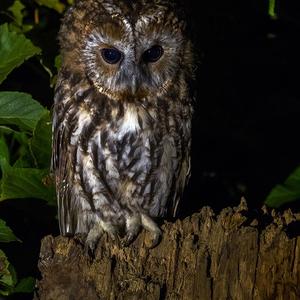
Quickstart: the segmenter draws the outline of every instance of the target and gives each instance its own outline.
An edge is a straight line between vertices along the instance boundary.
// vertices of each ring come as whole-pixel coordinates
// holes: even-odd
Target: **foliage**
[[[4,295],[5,296],[10,295],[16,293],[30,293],[33,291],[35,283],[35,279],[31,277],[27,277],[22,279],[18,282],[16,273],[13,267],[9,262],[5,254],[1,249],[0,252],[0,295]]]
[[[0,96],[0,180],[0,201],[19,198],[35,198],[45,200],[52,206],[55,202],[54,188],[49,173],[51,150],[51,132],[50,111],[34,100],[30,94],[11,91],[1,91]],[[17,0],[6,10],[12,19],[12,23],[5,23],[0,26],[0,83],[2,83],[13,70],[18,67],[31,57],[41,54],[41,49],[33,44],[24,34],[33,28],[33,24],[24,24],[23,21],[26,14],[24,5],[21,1]],[[18,281],[16,272],[4,252],[0,249],[0,295],[6,296],[15,293],[32,293],[35,281],[33,277],[27,277]],[[4,221],[0,219],[0,243],[20,241]],[[61,13],[66,6],[58,1],[49,1],[35,1],[39,4],[54,8]]]
[[[35,282],[34,278],[30,277],[23,278],[19,282],[17,279],[17,275],[13,267],[9,262],[4,252],[0,249],[0,295],[6,296],[15,293],[29,293],[33,290]],[[20,241],[14,234],[10,228],[6,225],[5,221],[0,219],[0,242],[4,243],[16,241]]]
[[[26,39],[24,35],[11,31],[10,32],[8,28],[8,24],[3,24],[0,28],[0,46],[1,44],[0,53],[1,60],[0,63],[0,83],[2,83],[7,76],[12,70],[20,65],[27,59],[36,54],[40,53],[41,50],[33,45],[30,40]]]
[[[10,228],[6,225],[6,222],[0,219],[0,242],[3,242],[8,243],[6,242],[20,241],[14,234]]]
[[[290,174],[283,184],[276,185],[271,191],[266,200],[265,203],[269,206],[277,208],[284,204],[300,199],[300,167],[299,167]]]
[[[54,198],[53,187],[45,183],[45,179],[49,172],[51,131],[49,111],[43,107],[29,95],[25,93],[13,92],[0,92],[0,125],[1,143],[0,164],[2,173],[2,177],[0,183],[0,200],[19,198],[37,198],[52,202]],[[33,46],[31,42],[23,35],[8,30],[8,24],[0,25],[0,37],[6,48],[7,55],[1,56],[0,63],[6,71],[4,77],[24,60],[21,50],[25,48],[26,56],[27,57],[41,52],[38,48]],[[10,149],[17,149],[15,157],[10,154]],[[15,51],[16,40],[18,44],[19,51]],[[29,47],[34,51],[28,52]],[[6,40],[10,42],[5,44]]]
[[[277,0],[269,0],[269,4],[268,13],[271,18],[276,19],[277,17],[277,15],[275,11],[276,1]]]
[[[34,278],[30,277],[23,278],[19,281],[17,280],[17,276],[16,272],[13,267],[9,262],[4,252],[0,249],[0,295],[6,296],[15,293],[29,293],[33,290],[35,282]],[[16,237],[12,231],[6,224],[3,220],[0,219],[0,242],[4,243],[16,241],[20,242],[20,240]]]

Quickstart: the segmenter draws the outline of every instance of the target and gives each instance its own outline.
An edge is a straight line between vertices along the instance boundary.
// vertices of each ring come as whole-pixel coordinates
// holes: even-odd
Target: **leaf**
[[[5,221],[1,219],[0,220],[0,242],[6,242],[4,243],[15,241],[20,241],[14,234],[12,230],[7,226]]]
[[[28,136],[25,132],[14,132],[14,133],[11,137],[11,142],[13,151],[12,151],[9,163],[15,167],[22,168],[30,168],[34,166],[35,166],[35,161],[30,150],[29,145],[29,140],[30,140]]]
[[[10,134],[12,133],[16,133],[18,132],[14,130],[9,127],[5,126],[0,126],[0,133]]]
[[[287,203],[300,199],[300,165],[296,170],[292,172],[283,184],[276,185],[271,191],[267,197],[265,201],[265,204],[271,207],[277,208],[286,203]]]
[[[54,64],[58,72],[60,70],[62,63],[62,58],[60,54],[55,57],[55,61]]]
[[[43,114],[45,114],[47,110],[44,108],[28,94],[24,93],[16,92],[0,92],[0,124],[9,124],[18,126],[22,129],[26,129],[32,131]]]
[[[269,16],[273,19],[277,19],[277,13],[276,15],[275,10],[276,0],[269,0],[269,4],[268,11]]]
[[[15,32],[9,31],[7,23],[0,26],[0,84],[4,81],[9,73],[15,68],[19,66],[27,59],[41,52],[40,48],[34,46],[31,41],[27,39],[24,35]]]
[[[65,5],[58,0],[36,0],[34,1],[40,5],[47,6],[45,7],[51,8],[55,10],[60,13],[62,13],[64,11],[65,7]]]
[[[11,273],[10,264],[4,252],[0,249],[0,295],[4,295],[6,296],[10,294],[11,292],[11,290],[15,283],[15,279],[14,274]]]
[[[2,159],[4,159],[9,162],[10,157],[9,150],[7,145],[6,140],[3,134],[0,134],[0,155]]]
[[[15,0],[13,4],[13,5],[8,8],[8,11],[12,12],[13,15],[16,23],[18,24],[16,25],[22,26],[23,24],[23,15],[22,11],[25,7],[19,0]]]
[[[27,278],[22,278],[13,290],[13,293],[29,293],[33,292],[35,284],[35,279],[32,277],[25,277]]]
[[[51,126],[50,113],[48,110],[41,118],[38,122],[33,132],[33,137],[30,142],[30,148],[33,155],[36,161],[37,166],[41,168],[49,168],[50,164],[51,156]]]
[[[8,25],[9,31],[10,31],[18,33],[25,33],[33,29],[34,26],[30,24],[23,24],[21,27],[15,23],[11,23]]]
[[[16,166],[21,167],[32,167],[34,164],[34,158],[33,158],[29,148],[29,140],[27,135],[23,132],[16,131],[8,127],[4,126],[0,126],[0,159],[7,161],[8,163],[12,163]],[[12,151],[8,149],[15,149]]]
[[[8,199],[29,198],[34,198],[46,200],[50,204],[55,204],[55,195],[54,188],[52,184],[47,182],[50,170],[46,169],[23,168],[11,167],[6,161],[1,161],[1,166],[3,175],[0,184],[0,201]]]
[[[51,70],[44,62],[42,58],[39,60],[39,61],[42,66],[44,69],[48,74],[50,78],[50,79],[54,76]]]

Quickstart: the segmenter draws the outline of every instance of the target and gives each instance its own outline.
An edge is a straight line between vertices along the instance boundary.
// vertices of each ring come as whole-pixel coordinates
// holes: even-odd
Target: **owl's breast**
[[[124,115],[116,122],[112,122],[108,135],[108,139],[107,148],[114,162],[114,166],[119,170],[119,175],[123,178],[131,178],[135,177],[135,180],[142,181],[150,170],[152,164],[151,149],[156,146],[155,131],[147,126],[142,113],[136,106],[131,105],[127,105],[124,110]]]
[[[116,129],[117,133],[117,137],[116,135],[117,140],[122,140],[125,135],[135,134],[141,130],[141,123],[139,123],[139,117],[138,109],[132,105],[127,105],[125,109],[124,116],[117,123]]]

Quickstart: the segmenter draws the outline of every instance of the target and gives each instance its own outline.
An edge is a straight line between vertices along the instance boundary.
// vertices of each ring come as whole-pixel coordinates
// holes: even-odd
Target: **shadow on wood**
[[[288,210],[281,215],[273,211],[269,213],[265,208],[256,213],[249,212],[244,199],[237,208],[226,208],[217,217],[210,208],[205,207],[199,212],[183,220],[178,220],[174,223],[165,223],[162,227],[164,234],[161,242],[155,249],[149,249],[145,246],[149,237],[148,233],[142,232],[134,243],[128,247],[122,248],[105,236],[100,241],[93,258],[86,255],[82,244],[78,240],[62,237],[46,236],[42,241],[39,264],[42,278],[38,283],[35,299],[49,300],[96,299],[186,299],[215,300],[230,299],[283,299],[293,300],[300,299],[300,214],[294,214]]]

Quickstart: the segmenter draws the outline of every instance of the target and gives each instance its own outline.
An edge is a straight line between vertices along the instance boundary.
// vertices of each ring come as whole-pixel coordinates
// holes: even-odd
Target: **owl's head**
[[[173,1],[155,0],[150,1],[144,0],[80,0],[66,13],[59,37],[62,49],[63,65],[75,72],[83,72],[90,82],[102,93],[113,99],[119,100],[124,99],[130,100],[139,99],[153,95],[162,95],[168,92],[174,85],[178,85],[181,76],[192,76],[192,55],[191,44],[186,35],[186,26],[180,10]]]

